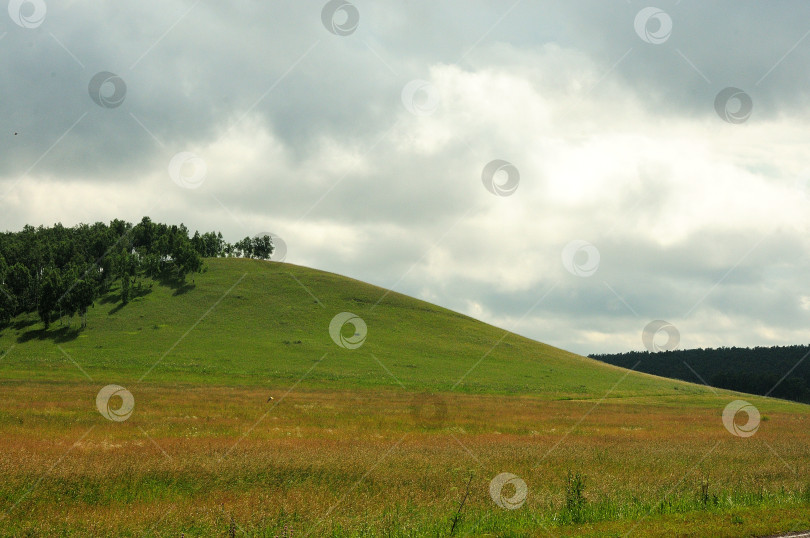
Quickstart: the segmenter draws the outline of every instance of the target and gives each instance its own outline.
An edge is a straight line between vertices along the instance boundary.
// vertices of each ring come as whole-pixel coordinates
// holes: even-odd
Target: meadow
[[[810,450],[810,406],[739,394],[619,369],[505,332],[456,313],[340,276],[286,264],[230,259],[207,260],[208,270],[181,286],[144,281],[140,295],[122,309],[115,300],[115,289],[89,312],[87,329],[55,323],[47,331],[32,318],[20,317],[0,334],[0,535],[7,536],[677,536],[757,536],[810,528]],[[721,421],[724,406],[736,399],[746,399],[762,413],[759,429],[750,437],[733,436]],[[329,320],[344,310],[359,315],[368,327],[367,339],[358,349],[342,349],[329,336]],[[135,407],[126,421],[107,420],[95,406],[100,388],[115,382],[133,394]],[[526,483],[525,502],[515,509],[500,507],[489,492],[493,478],[508,471]],[[501,492],[506,499],[516,495],[514,483]]]

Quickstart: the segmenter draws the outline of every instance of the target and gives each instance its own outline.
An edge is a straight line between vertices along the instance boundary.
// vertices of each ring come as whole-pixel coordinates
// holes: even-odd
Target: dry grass
[[[729,397],[690,398],[684,408],[675,396],[664,401],[646,398],[598,401],[551,401],[525,397],[408,394],[393,392],[294,392],[288,395],[254,388],[138,386],[135,413],[121,424],[106,420],[94,409],[97,386],[80,383],[5,383],[0,398],[0,507],[7,532],[106,534],[206,534],[227,531],[232,522],[238,532],[274,536],[286,527],[297,535],[403,533],[446,532],[471,472],[474,476],[463,516],[462,531],[505,533],[550,528],[563,523],[566,473],[570,468],[586,474],[589,519],[636,521],[647,512],[681,512],[700,508],[701,483],[708,481],[709,511],[732,505],[801,504],[810,460],[809,416],[776,401],[756,400],[765,419],[756,435],[743,440],[727,433],[719,416]],[[529,498],[520,511],[498,509],[488,495],[489,480],[504,470],[520,476],[529,486]]]

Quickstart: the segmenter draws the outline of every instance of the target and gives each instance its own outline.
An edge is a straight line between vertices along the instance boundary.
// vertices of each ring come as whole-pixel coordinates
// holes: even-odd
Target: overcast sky
[[[677,330],[680,348],[808,343],[810,339],[810,9],[808,1],[660,1],[655,6],[630,0],[348,2],[339,0],[237,1],[120,0],[116,2],[12,0],[0,18],[0,229],[17,230],[26,225],[141,219],[142,215],[200,230],[221,230],[229,241],[265,232],[277,234],[287,245],[286,261],[340,273],[439,304],[524,335],[582,354],[645,349],[641,332],[653,320],[664,320]],[[675,345],[666,326],[651,341],[660,347]]]

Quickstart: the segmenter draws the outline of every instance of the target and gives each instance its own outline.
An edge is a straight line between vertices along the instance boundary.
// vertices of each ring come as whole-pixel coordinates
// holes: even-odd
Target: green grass
[[[207,260],[207,271],[180,287],[145,281],[142,295],[122,307],[114,289],[94,305],[85,330],[55,322],[48,331],[32,316],[22,316],[0,335],[0,536],[79,535],[166,536],[226,535],[283,536],[286,528],[296,536],[446,536],[470,476],[470,492],[456,528],[456,536],[752,536],[806,528],[810,494],[810,406],[739,394],[623,370],[512,334],[457,313],[341,276],[292,265],[236,259]],[[739,397],[750,401],[763,413],[759,432],[749,438],[733,437],[721,424],[723,406]],[[125,422],[109,422],[95,409],[95,393],[110,382],[123,385],[135,395],[135,413]],[[524,478],[531,494],[519,510],[499,509],[489,496],[489,480],[505,470]],[[354,351],[337,346],[328,333],[333,316],[348,311],[362,318],[369,328],[365,343]]]
[[[97,379],[125,383],[135,381],[149,371],[146,382],[257,386],[273,386],[294,383],[324,357],[302,382],[304,386],[335,389],[398,387],[400,382],[409,390],[449,391],[462,378],[455,390],[470,393],[525,393],[551,398],[601,398],[627,372],[514,334],[440,307],[341,276],[292,265],[237,259],[210,259],[207,271],[179,290],[155,284],[145,294],[121,308],[115,288],[88,313],[88,329],[78,332],[78,319],[70,329],[55,322],[47,332],[33,315],[18,321],[15,327],[0,334],[0,350],[11,350],[1,363],[4,379],[48,380],[83,379],[83,374],[54,343]],[[609,396],[707,394],[706,388],[631,372]],[[333,316],[346,310],[360,316],[369,327],[365,344],[357,350],[342,349],[331,340],[327,329]]]

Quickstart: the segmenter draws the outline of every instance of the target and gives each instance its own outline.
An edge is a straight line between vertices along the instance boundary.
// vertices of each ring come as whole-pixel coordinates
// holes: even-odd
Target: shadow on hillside
[[[146,286],[141,284],[134,286],[131,290],[131,300],[145,296],[151,294],[153,290],[151,284]]]
[[[196,286],[193,281],[190,283],[186,280],[181,279],[174,275],[165,273],[159,277],[158,282],[163,286],[169,287],[174,290],[173,296],[182,295],[194,289]]]
[[[117,295],[109,293],[101,297],[96,300],[96,303],[101,304],[105,304],[114,303],[120,301],[120,295],[121,294]]]
[[[51,340],[55,343],[65,343],[76,339],[82,330],[77,326],[67,327],[69,326],[63,326],[58,328],[42,329],[30,330],[20,335],[17,339],[17,343],[24,343],[36,339],[41,340]]]
[[[141,297],[148,295],[153,292],[151,286],[146,287],[134,287],[130,293],[130,302]],[[108,315],[114,315],[126,306],[123,302],[120,294],[111,297],[116,297],[117,300],[108,300],[103,303],[117,303],[115,307],[108,311]]]
[[[26,328],[37,323],[37,320],[31,319],[22,319],[12,322],[7,326],[18,331]]]
[[[193,283],[184,283],[184,284],[176,288],[175,289],[173,295],[176,296],[184,294],[196,288],[196,285]]]

